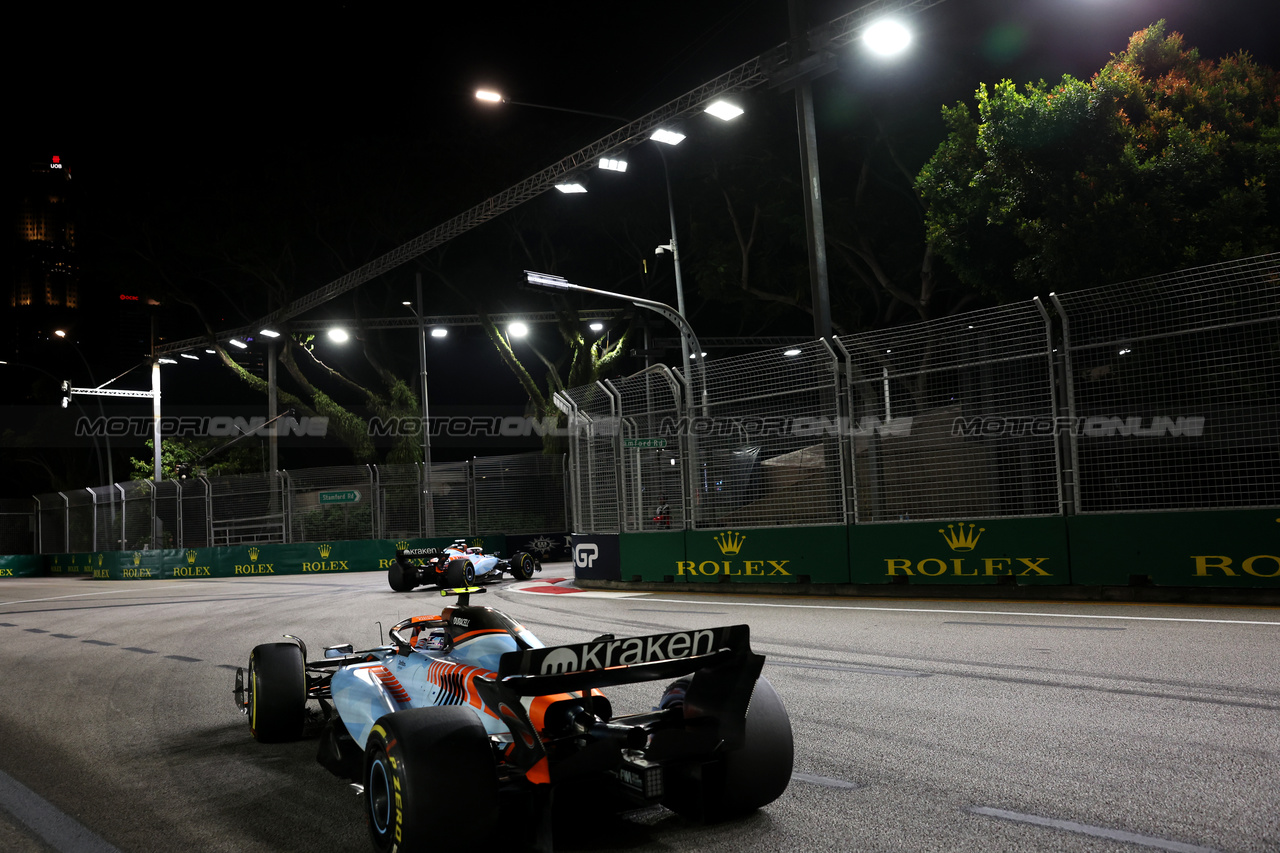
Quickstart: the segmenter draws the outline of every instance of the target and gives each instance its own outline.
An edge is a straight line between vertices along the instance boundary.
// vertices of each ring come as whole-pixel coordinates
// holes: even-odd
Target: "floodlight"
[[[729,121],[743,114],[744,110],[736,105],[722,99],[709,104],[705,109],[706,112],[723,121]]]

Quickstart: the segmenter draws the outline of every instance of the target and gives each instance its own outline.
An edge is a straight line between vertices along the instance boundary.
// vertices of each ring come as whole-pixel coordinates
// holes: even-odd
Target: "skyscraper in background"
[[[31,164],[22,185],[17,237],[18,241],[16,264],[8,301],[11,308],[32,310],[34,315],[61,308],[72,309],[79,307],[79,270],[76,246],[76,223],[71,171],[58,155],[52,155],[45,161]]]

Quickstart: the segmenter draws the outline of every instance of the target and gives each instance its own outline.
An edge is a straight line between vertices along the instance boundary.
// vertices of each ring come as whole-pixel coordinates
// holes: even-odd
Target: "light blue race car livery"
[[[684,815],[713,821],[752,811],[773,801],[786,789],[792,771],[793,743],[789,719],[780,699],[761,672],[765,657],[751,651],[748,625],[737,625],[618,639],[609,633],[581,643],[546,648],[528,629],[498,610],[469,603],[484,587],[443,590],[458,600],[439,615],[408,618],[390,628],[388,645],[357,652],[349,644],[327,648],[322,659],[308,662],[305,644],[296,637],[254,648],[247,668],[236,671],[235,700],[257,741],[284,742],[319,733],[318,762],[362,791],[370,838],[376,851],[436,850],[454,842],[478,849],[551,850],[552,804],[560,815],[661,804]],[[651,709],[617,716],[600,687],[656,680],[670,681]]]
[[[388,584],[396,592],[406,592],[423,585],[457,588],[468,587],[478,582],[487,582],[500,579],[505,572],[517,580],[529,580],[535,571],[541,571],[541,562],[528,553],[518,552],[509,559],[503,559],[497,554],[485,554],[481,548],[467,545],[465,539],[458,539],[446,548],[398,549],[394,559],[388,570]]]

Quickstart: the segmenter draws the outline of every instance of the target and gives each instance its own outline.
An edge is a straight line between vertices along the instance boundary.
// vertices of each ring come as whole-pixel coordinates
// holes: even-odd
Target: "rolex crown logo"
[[[197,558],[197,550],[188,550],[186,553],[186,557],[188,564],[194,564]]]
[[[323,558],[328,558],[330,554],[332,549],[331,545],[326,543],[318,546],[319,555]]]
[[[986,528],[978,528],[975,535],[974,530],[976,525],[969,523],[967,533],[963,522],[956,525],[948,524],[946,531],[939,529],[952,551],[970,551],[975,548],[979,538]]]
[[[406,550],[409,546],[409,542],[406,540],[400,540],[396,542],[396,548],[399,550]]]
[[[248,551],[251,561],[256,561],[260,552],[257,547],[250,547]]]
[[[100,568],[103,562],[104,556],[104,555],[100,553],[98,556],[98,565]]]
[[[133,563],[135,566],[139,566],[141,561],[142,556],[140,552],[135,551],[133,554]]]
[[[713,538],[724,555],[736,555],[739,551],[745,539],[745,535],[732,531],[726,531]]]

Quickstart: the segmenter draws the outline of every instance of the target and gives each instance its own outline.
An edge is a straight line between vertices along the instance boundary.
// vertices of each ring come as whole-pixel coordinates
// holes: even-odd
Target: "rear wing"
[[[635,682],[677,678],[701,670],[733,669],[747,675],[753,685],[765,658],[750,651],[749,625],[738,625],[617,639],[610,636],[583,643],[510,652],[501,656],[496,681],[504,688],[520,696],[571,692]]]

